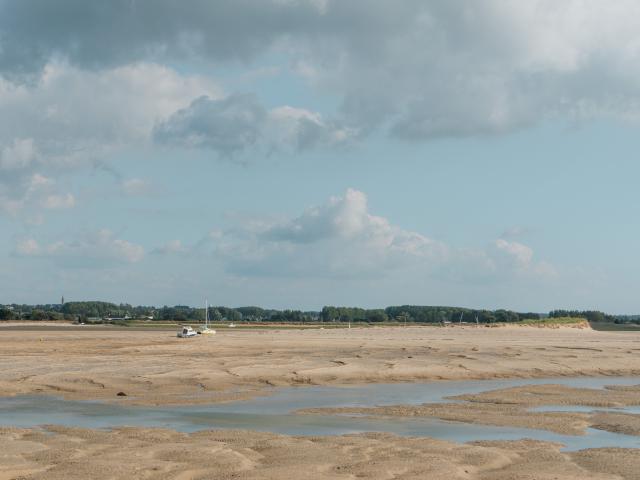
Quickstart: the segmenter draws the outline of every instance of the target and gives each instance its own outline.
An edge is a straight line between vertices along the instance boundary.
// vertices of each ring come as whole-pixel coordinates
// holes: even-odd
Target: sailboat
[[[199,329],[198,334],[207,335],[213,335],[217,332],[214,330],[209,328],[208,315],[208,300],[205,300],[205,325]]]

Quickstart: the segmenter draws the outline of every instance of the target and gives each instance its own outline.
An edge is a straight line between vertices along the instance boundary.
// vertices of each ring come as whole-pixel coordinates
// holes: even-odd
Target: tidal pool
[[[52,424],[88,428],[110,428],[120,426],[159,427],[188,432],[206,429],[241,429],[263,431],[294,435],[334,435],[365,432],[387,432],[405,436],[424,436],[459,442],[482,440],[512,440],[524,438],[560,442],[569,450],[602,447],[640,448],[640,437],[626,435],[591,429],[583,436],[562,435],[540,430],[510,427],[498,427],[445,421],[434,418],[376,418],[361,416],[321,415],[299,415],[292,413],[300,409],[318,407],[367,407],[396,404],[417,404],[449,401],[445,397],[524,385],[551,383],[577,387],[602,388],[606,385],[635,385],[640,383],[640,378],[603,377],[593,378],[570,378],[475,381],[446,381],[423,383],[378,384],[335,387],[300,387],[274,388],[269,396],[223,404],[188,406],[156,407],[130,406],[89,401],[70,401],[55,397],[25,396],[0,398],[0,425],[26,427]],[[637,407],[614,409],[618,412],[638,413]],[[543,407],[551,411],[582,407]]]

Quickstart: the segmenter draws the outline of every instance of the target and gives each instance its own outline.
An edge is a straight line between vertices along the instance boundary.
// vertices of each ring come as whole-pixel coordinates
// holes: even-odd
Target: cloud
[[[213,259],[221,261],[229,273],[241,276],[283,276],[313,278],[323,277],[330,278],[383,278],[394,272],[411,272],[411,276],[458,282],[499,281],[521,277],[535,278],[555,274],[551,264],[535,261],[532,248],[521,243],[498,239],[486,248],[460,249],[413,231],[407,230],[393,224],[389,219],[370,214],[367,197],[361,190],[349,189],[342,195],[332,197],[324,204],[307,208],[302,214],[289,220],[275,221],[260,219],[249,221],[226,230],[217,230],[204,241]]]
[[[122,181],[121,186],[122,190],[125,195],[134,196],[142,196],[147,195],[153,192],[153,188],[150,181],[137,178],[133,178]]]
[[[143,247],[134,243],[118,238],[110,230],[103,229],[98,231],[82,235],[80,238],[68,241],[58,241],[42,245],[36,240],[32,238],[23,239],[17,243],[14,253],[18,256],[48,259],[61,266],[66,267],[91,268],[108,268],[119,265],[139,262],[144,256],[145,252]]]
[[[363,192],[353,189],[348,189],[343,196],[335,196],[330,198],[326,204],[309,208],[300,216],[292,220],[271,226],[263,234],[264,238],[269,238],[279,241],[286,241],[294,243],[312,243],[331,238],[341,238],[345,239],[362,238],[373,240],[379,239],[384,243],[391,242],[399,230],[394,230],[386,219],[371,215],[368,211],[368,199]]]
[[[99,156],[100,151],[120,145],[138,144],[148,139],[154,124],[158,119],[168,116],[200,94],[219,95],[219,87],[212,81],[196,75],[183,76],[171,69],[160,65],[140,63],[98,72],[80,70],[61,63],[48,63],[39,82],[34,85],[14,85],[0,78],[0,106],[3,112],[0,122],[0,143],[4,170],[17,170],[31,166],[63,167],[89,161]]]
[[[44,208],[49,209],[60,209],[71,208],[75,206],[75,198],[72,194],[68,193],[64,195],[49,195],[44,199],[43,204]]]
[[[471,3],[456,0],[449,2],[410,1],[392,5],[384,2],[329,2],[323,23],[336,22],[349,18],[349,28],[339,29],[333,34],[315,35],[313,43],[299,42],[300,72],[314,84],[341,93],[343,100],[342,109],[345,123],[372,128],[383,125],[392,135],[409,140],[426,140],[437,137],[494,134],[510,131],[552,118],[570,121],[606,117],[637,119],[640,108],[639,69],[635,68],[640,54],[637,48],[640,6],[631,0],[611,5],[596,0],[560,2],[541,0],[530,2],[525,6],[504,0],[484,0]]]
[[[521,243],[513,241],[508,241],[501,238],[495,241],[494,245],[497,252],[507,258],[519,268],[526,268],[530,266],[533,258],[533,250],[529,247]]]
[[[315,148],[346,146],[359,136],[359,131],[355,128],[349,128],[332,121],[327,121],[318,113],[304,109],[287,106],[271,109],[269,113],[269,127],[273,145],[277,148],[292,148],[299,151]]]
[[[63,61],[82,71],[110,70],[140,63],[186,62],[234,65],[239,61],[248,66],[261,54],[276,52],[285,56],[295,72],[323,92],[330,92],[342,99],[340,124],[362,133],[380,126],[403,140],[424,140],[436,137],[495,134],[531,125],[551,118],[569,121],[608,117],[637,120],[640,109],[640,77],[638,39],[640,5],[633,0],[621,0],[613,4],[596,0],[534,0],[522,5],[507,0],[439,1],[303,0],[225,0],[214,2],[191,0],[178,6],[171,0],[118,0],[105,6],[80,0],[57,1],[54,10],[46,0],[0,2],[0,73],[15,82],[42,75],[53,61]],[[203,141],[223,150],[238,148],[216,138]],[[252,140],[250,122],[244,140]]]
[[[251,147],[257,147],[266,152],[274,150],[289,151],[297,151],[321,147],[330,147],[346,143],[355,136],[355,132],[325,121],[320,114],[303,109],[284,106],[268,110],[260,103],[254,94],[234,94],[224,98],[214,99],[204,96],[196,99],[187,107],[179,110],[165,120],[158,123],[154,129],[154,140],[162,144],[192,148],[204,148],[213,150],[223,157],[231,157]]]
[[[28,208],[45,209],[51,210],[73,208],[76,204],[76,200],[73,194],[61,192],[55,180],[38,173],[28,176],[24,175],[16,178],[6,177],[0,176],[0,211],[15,216],[19,213]],[[36,217],[26,217],[26,220],[31,221]]]
[[[34,146],[34,142],[32,138],[14,138],[13,141],[0,150],[0,171],[9,171],[23,169],[27,167],[35,161],[36,157],[36,151]]]
[[[343,93],[343,111],[355,124],[387,125],[393,135],[412,141],[437,137],[502,133],[552,118],[570,120],[612,116],[623,118],[637,115],[640,96],[637,80],[640,72],[628,66],[637,62],[638,50],[629,46],[637,43],[638,17],[629,13],[640,9],[635,2],[623,2],[615,7],[595,1],[565,2],[533,1],[523,7],[504,0],[487,0],[478,2],[408,2],[393,12],[379,6],[371,10],[368,26],[341,33],[342,55],[329,55],[330,38],[310,46],[305,61],[313,66],[311,79],[321,85],[337,85]],[[339,8],[334,2],[335,14],[353,14],[353,3]],[[391,15],[389,20],[380,19],[381,14]]]
[[[12,78],[24,79],[37,75],[52,58],[61,57],[72,64],[85,69],[111,68],[115,66],[151,59],[168,61],[189,59],[236,60],[246,61],[266,49],[285,34],[302,30],[322,12],[322,3],[317,0],[287,1],[225,0],[214,2],[192,0],[177,5],[173,0],[115,0],[108,5],[80,0],[60,0],[54,7],[45,0],[27,0],[19,2],[0,2],[0,70]]]
[[[220,91],[215,83],[197,75],[181,75],[169,68],[153,64],[140,64],[124,66],[101,72],[85,71],[60,63],[50,63],[45,66],[41,79],[35,85],[15,85],[0,77],[0,108],[3,113],[0,117],[0,210],[16,212],[31,207],[58,208],[62,206],[74,206],[69,192],[60,192],[44,202],[28,202],[28,184],[36,175],[51,178],[52,182],[65,172],[99,163],[103,156],[123,146],[143,145],[149,140],[153,126],[158,119],[168,116],[199,94],[215,95]],[[128,188],[135,189],[132,183]]]
[[[256,143],[263,127],[266,122],[267,112],[253,95],[234,95],[223,99],[215,100],[205,96],[196,99],[186,108],[178,111],[165,121],[156,126],[154,130],[154,138],[159,142],[190,147],[199,147],[210,148],[226,156],[230,155]]]
[[[186,253],[190,250],[185,246],[184,246],[180,240],[172,240],[159,247],[155,248],[151,253],[155,254],[164,255],[173,254]]]
[[[524,236],[533,232],[530,228],[523,226],[513,226],[508,228],[502,233],[501,238],[507,239],[511,239]]]
[[[34,256],[40,254],[40,247],[37,241],[33,239],[29,238],[30,239],[24,239],[18,242],[15,249],[16,253],[23,256]]]

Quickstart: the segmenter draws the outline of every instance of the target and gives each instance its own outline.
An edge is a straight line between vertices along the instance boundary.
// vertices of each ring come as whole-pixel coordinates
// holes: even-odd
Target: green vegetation
[[[506,310],[471,309],[460,307],[403,305],[387,307],[383,309],[367,309],[355,307],[326,306],[320,311],[283,310],[269,309],[253,306],[233,308],[222,306],[211,306],[209,312],[210,321],[224,326],[229,323],[249,324],[255,327],[262,325],[275,324],[338,326],[352,323],[376,325],[399,324],[433,324],[437,325],[465,323],[478,324],[506,323],[547,324],[573,323],[586,320],[602,329],[626,329],[635,329],[640,323],[640,315],[615,316],[598,311],[555,310],[547,314]],[[0,305],[0,321],[17,319],[34,320],[68,320],[86,323],[106,323],[122,325],[152,326],[171,325],[178,323],[204,323],[204,309],[182,305],[157,307],[149,306],[135,306],[96,301],[43,305]]]
[[[374,309],[368,310],[359,308],[326,306],[319,315],[325,322],[356,322],[381,323],[389,321],[400,323],[428,323],[432,324],[455,323],[502,323],[516,322],[527,319],[538,319],[542,316],[537,313],[520,313],[501,309],[493,311],[485,310],[475,310],[466,308],[438,306],[425,306],[406,305],[402,306],[391,306],[384,309]]]
[[[578,317],[586,319],[594,329],[601,330],[632,330],[637,329],[640,324],[640,315],[612,315],[599,311],[578,311],[556,310],[549,313],[549,317],[555,318],[560,317]]]
[[[600,311],[596,311],[558,310],[554,310],[549,313],[549,317],[554,318],[582,318],[587,320],[590,322],[615,322],[615,317]]]
[[[541,319],[527,319],[520,322],[521,324],[538,325],[569,325],[585,323],[587,321],[585,318],[577,317],[549,317]]]

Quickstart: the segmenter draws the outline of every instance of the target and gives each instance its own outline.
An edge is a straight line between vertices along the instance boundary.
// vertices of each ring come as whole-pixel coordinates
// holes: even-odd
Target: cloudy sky
[[[527,0],[350,0],[0,0],[0,302],[56,303],[63,294],[67,300],[95,299],[140,304],[201,304],[206,296],[213,304],[314,308],[327,304],[375,306],[410,303],[545,311],[552,308],[596,308],[616,312],[640,312],[640,223],[640,161],[640,4],[635,0]]]

